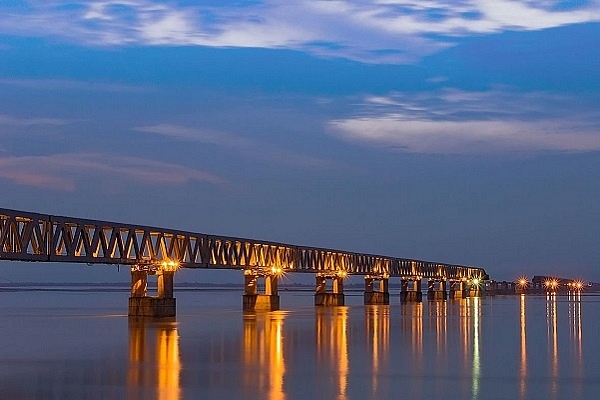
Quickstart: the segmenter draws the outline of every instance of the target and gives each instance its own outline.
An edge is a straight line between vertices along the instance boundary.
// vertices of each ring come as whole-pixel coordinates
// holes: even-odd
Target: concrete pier
[[[168,317],[176,317],[176,298],[144,297],[129,297],[129,316],[134,317],[155,317],[159,318]]]
[[[132,317],[176,317],[176,300],[173,296],[174,272],[160,269],[155,271],[145,266],[133,266],[131,270],[131,297],[129,298],[128,315]],[[148,275],[156,275],[158,279],[157,286],[158,292],[158,296],[147,296],[147,287]]]
[[[401,302],[421,302],[422,298],[421,279],[417,278],[412,279],[401,279],[401,287],[400,298]]]
[[[331,275],[318,273],[316,279],[315,306],[345,306],[345,300],[343,290],[343,282],[345,275]],[[327,281],[332,280],[332,292],[328,291],[327,286]]]
[[[468,282],[469,288],[469,296],[472,297],[484,297],[486,292],[482,281],[478,278],[473,278],[472,280]]]
[[[429,279],[428,282],[428,289],[427,294],[428,300],[447,300],[447,286],[445,280],[437,280]]]
[[[450,284],[449,297],[452,299],[460,299],[468,297],[469,295],[468,291],[466,287],[466,282],[462,281],[451,281]]]
[[[373,276],[368,275],[365,276],[365,280],[364,305],[389,305],[389,278],[386,276]],[[375,290],[374,281],[379,281],[378,290]]]
[[[280,309],[280,299],[278,293],[278,273],[270,273],[260,274],[259,272],[252,270],[244,270],[244,279],[245,283],[244,287],[243,304],[243,311],[275,311]],[[264,279],[264,293],[258,293],[258,279]]]
[[[174,271],[160,271],[156,273],[157,277],[157,286],[158,298],[173,298],[174,282]]]

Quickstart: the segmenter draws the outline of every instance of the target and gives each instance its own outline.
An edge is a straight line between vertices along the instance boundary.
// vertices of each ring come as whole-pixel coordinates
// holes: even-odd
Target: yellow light
[[[478,285],[480,282],[479,278],[474,278],[473,281],[473,285]]]
[[[347,276],[347,272],[345,271],[338,271],[337,275],[342,278],[348,277]]]
[[[176,271],[180,266],[180,265],[177,261],[169,260],[165,260],[160,263],[160,268],[164,271]]]
[[[271,269],[271,273],[275,275],[279,275],[282,274],[282,268],[278,267],[272,267]]]
[[[527,284],[529,283],[527,278],[524,276],[522,276],[518,278],[517,284],[523,288],[524,288],[529,285]]]

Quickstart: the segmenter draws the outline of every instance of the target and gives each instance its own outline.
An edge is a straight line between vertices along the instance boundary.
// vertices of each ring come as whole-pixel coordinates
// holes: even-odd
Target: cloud
[[[215,145],[221,147],[234,150],[246,156],[258,159],[266,162],[295,167],[321,169],[338,169],[342,167],[335,162],[321,159],[310,156],[297,154],[277,147],[269,144],[255,141],[239,136],[209,130],[190,128],[175,125],[165,124],[158,124],[160,125],[147,126],[135,128],[136,131],[147,133],[156,134],[181,140]]]
[[[600,21],[600,8],[597,1],[581,2],[567,9],[561,1],[538,0],[450,1],[435,0],[405,1],[383,0],[361,1],[271,0],[244,4],[239,2],[214,2],[212,6],[184,5],[147,0],[101,0],[73,3],[68,8],[56,0],[38,0],[30,2],[26,12],[6,6],[0,24],[0,33],[23,35],[53,36],[92,45],[119,46],[132,44],[149,45],[191,45],[221,47],[248,47],[298,50],[321,56],[346,58],[371,63],[405,63],[451,46],[457,37],[495,33],[510,30],[538,30],[573,24]]]
[[[14,182],[18,184],[56,190],[71,191],[75,190],[80,181],[122,184],[132,182],[156,185],[176,186],[192,183],[208,183],[216,185],[223,185],[227,183],[221,178],[209,173],[177,165],[132,157],[112,156],[101,154],[78,154],[62,154],[41,156],[0,157],[0,177]]]
[[[499,89],[486,92],[467,92],[455,90],[446,90],[436,93],[409,95],[398,93],[387,96],[370,96],[365,99],[356,116],[330,121],[329,125],[334,135],[344,140],[365,144],[399,149],[413,153],[448,154],[491,154],[546,152],[581,152],[600,151],[600,133],[599,129],[600,115],[592,106],[589,111],[580,111],[585,108],[573,105],[576,99],[539,93],[522,94]]]

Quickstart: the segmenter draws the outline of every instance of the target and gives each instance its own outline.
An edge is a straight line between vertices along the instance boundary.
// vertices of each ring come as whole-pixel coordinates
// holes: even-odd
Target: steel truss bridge
[[[196,268],[254,270],[278,268],[285,272],[336,273],[342,272],[349,275],[362,275],[451,280],[485,279],[487,275],[482,268],[350,252],[337,250],[293,245],[249,239],[220,236],[144,226],[42,214],[0,208],[0,260],[83,263],[92,264],[115,264],[158,268],[166,262],[175,263],[184,268]]]

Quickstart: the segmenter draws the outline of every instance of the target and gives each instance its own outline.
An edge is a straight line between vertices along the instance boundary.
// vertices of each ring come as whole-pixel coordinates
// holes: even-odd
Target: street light
[[[517,282],[518,286],[521,286],[519,287],[523,288],[527,287],[529,282],[528,281],[526,277],[520,277]]]

